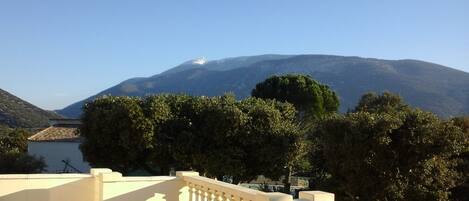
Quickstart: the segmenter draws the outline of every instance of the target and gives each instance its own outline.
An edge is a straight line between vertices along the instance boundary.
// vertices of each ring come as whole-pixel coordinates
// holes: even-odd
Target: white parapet
[[[189,195],[189,200],[227,200],[260,201],[294,201],[291,195],[276,192],[272,193],[267,193],[260,191],[243,187],[236,185],[227,183],[204,177],[200,176],[197,172],[177,172],[176,175],[181,178],[185,182],[188,187]]]
[[[197,172],[185,171],[177,172],[176,177],[166,176],[127,177],[118,172],[114,172],[109,169],[91,169],[90,174],[30,174],[0,175],[0,201],[118,201],[206,201],[210,200],[251,201],[293,201],[292,196],[287,194],[275,192],[273,193],[268,193],[240,186],[219,181],[201,176]],[[301,200],[314,201],[334,201],[334,194],[318,191],[304,191],[299,194]]]
[[[333,193],[331,193],[320,191],[302,191],[300,192],[299,193],[299,200],[310,201],[334,201],[335,197]]]

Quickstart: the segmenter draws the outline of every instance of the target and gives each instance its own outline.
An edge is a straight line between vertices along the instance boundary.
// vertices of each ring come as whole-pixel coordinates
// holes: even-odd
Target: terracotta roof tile
[[[52,126],[47,128],[28,138],[28,140],[32,141],[43,142],[77,142],[81,141],[81,138],[78,131],[78,126],[74,125],[55,125],[57,126]]]

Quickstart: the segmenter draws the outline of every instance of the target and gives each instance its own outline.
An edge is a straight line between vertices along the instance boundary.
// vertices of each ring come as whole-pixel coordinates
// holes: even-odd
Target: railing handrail
[[[197,172],[177,172],[177,176],[181,178],[186,182],[190,189],[190,191],[195,193],[195,195],[191,194],[191,196],[198,196],[207,197],[214,196],[219,197],[219,196],[227,198],[227,200],[259,201],[291,201],[293,200],[291,195],[280,193],[267,193],[257,190],[251,189],[236,185],[208,178],[201,176],[199,176]]]
[[[251,189],[228,183],[220,181],[215,180],[208,178],[200,176],[187,176],[183,178],[187,182],[198,185],[204,188],[206,188],[225,193],[231,193],[232,195],[241,197],[247,200],[255,200],[256,196],[260,193],[264,193],[263,192],[256,190]]]

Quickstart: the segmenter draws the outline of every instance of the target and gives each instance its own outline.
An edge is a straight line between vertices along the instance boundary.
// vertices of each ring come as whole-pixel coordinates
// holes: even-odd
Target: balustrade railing
[[[258,194],[263,192],[223,182],[218,181],[204,177],[200,176],[194,172],[177,172],[180,174],[176,176],[181,176],[186,183],[189,188],[189,192],[191,200],[190,201],[249,201],[256,201]]]
[[[231,184],[223,182],[200,176],[197,172],[177,172],[177,177],[181,177],[188,187],[189,195],[189,201],[292,201],[293,199],[291,195],[276,192],[268,193]],[[300,200],[315,201],[334,201],[334,194],[318,191],[304,191],[300,193]]]
[[[113,171],[109,169],[92,169],[90,174],[36,174],[0,175],[0,201],[115,201],[294,201],[291,195],[276,192],[268,193],[223,182],[201,176],[196,172],[177,172],[175,177],[168,176],[138,177],[124,177],[121,173]],[[302,191],[299,195],[299,200],[304,201],[334,201],[334,194],[318,191]]]

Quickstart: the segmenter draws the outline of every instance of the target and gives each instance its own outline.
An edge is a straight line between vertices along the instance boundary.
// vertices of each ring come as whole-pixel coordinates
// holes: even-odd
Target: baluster
[[[242,201],[242,198],[241,197],[236,195],[232,195],[231,199],[234,201]]]
[[[214,201],[215,197],[214,194],[214,190],[210,188],[207,189],[208,194],[208,198],[207,201]]]
[[[190,201],[196,201],[196,191],[195,187],[193,183],[189,183],[189,197]]]
[[[209,191],[208,193],[209,189],[208,188],[204,188],[203,195],[204,198],[203,201],[210,201],[209,196]]]
[[[223,192],[221,192],[217,190],[216,190],[214,194],[215,194],[215,201],[223,201]]]
[[[201,191],[202,186],[198,185],[197,192],[197,201],[203,201],[203,194],[202,189]]]
[[[225,200],[230,201],[234,201],[234,198],[233,200],[234,196],[235,195],[229,194],[226,193],[225,196]]]
[[[200,196],[201,200],[200,198],[201,201],[206,201],[206,197],[205,194],[206,193],[204,185],[203,187],[201,184],[199,189],[200,191]]]

